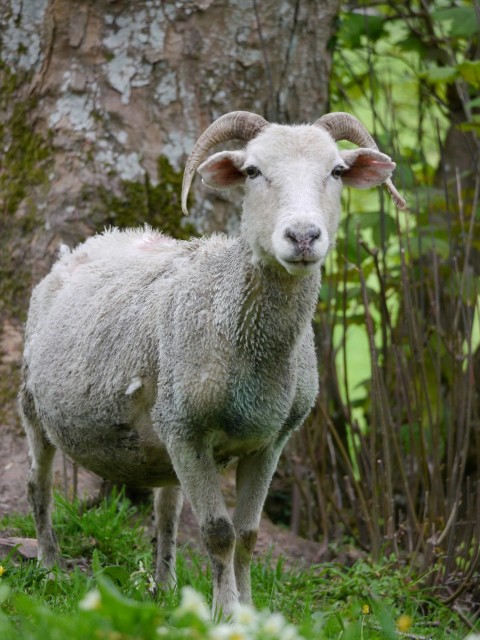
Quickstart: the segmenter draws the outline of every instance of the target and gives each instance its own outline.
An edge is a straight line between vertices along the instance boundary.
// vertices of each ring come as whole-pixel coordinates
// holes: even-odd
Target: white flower
[[[263,631],[272,636],[277,637],[284,629],[286,625],[286,622],[282,614],[278,613],[273,613],[266,620],[262,626]]]
[[[297,630],[293,625],[287,624],[287,625],[282,631],[278,637],[278,640],[301,640],[301,636],[298,634]]]
[[[177,611],[177,615],[183,615],[188,613],[196,615],[200,619],[206,621],[210,621],[210,613],[203,597],[190,587],[184,587],[182,590],[182,596],[180,605]]]
[[[161,626],[156,629],[156,633],[161,636],[166,636],[169,634],[169,630],[168,628],[164,626]]]
[[[101,605],[101,596],[100,592],[96,589],[94,589],[87,594],[79,603],[79,608],[83,610],[98,610]]]
[[[246,632],[245,628],[238,624],[223,623],[218,625],[211,630],[210,635],[210,640],[251,640],[251,635]]]
[[[464,639],[467,640],[480,640],[480,634],[476,633],[471,633]]]
[[[151,594],[155,594],[156,588],[157,586],[155,581],[152,575],[150,574],[148,574],[148,589]]]
[[[234,606],[232,617],[232,620],[240,624],[245,626],[249,626],[253,624],[257,619],[257,614],[255,610],[252,606],[244,604],[239,603]]]
[[[141,559],[138,564],[138,570],[134,572],[130,575],[130,579],[132,580],[133,584],[137,589],[145,585],[151,593],[154,594],[156,590],[156,584],[154,579],[152,575],[147,572]]]

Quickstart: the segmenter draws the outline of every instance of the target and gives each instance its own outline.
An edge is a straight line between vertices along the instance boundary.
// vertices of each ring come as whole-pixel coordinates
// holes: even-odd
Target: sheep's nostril
[[[287,229],[285,232],[285,237],[295,243],[297,243],[299,239],[299,234],[295,232],[290,229]]]
[[[284,233],[285,237],[302,250],[309,249],[313,243],[321,237],[321,230],[317,227],[312,227],[304,231],[297,231],[291,228],[287,228]]]

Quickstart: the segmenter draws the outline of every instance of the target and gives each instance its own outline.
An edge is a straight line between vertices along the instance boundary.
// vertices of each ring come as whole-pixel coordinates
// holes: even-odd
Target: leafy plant
[[[443,601],[478,613],[480,538],[480,400],[478,378],[480,374],[480,275],[478,225],[479,172],[478,107],[478,25],[474,6],[466,2],[402,3],[365,1],[342,13],[334,59],[331,92],[331,109],[352,112],[370,128],[382,149],[393,154],[398,164],[394,179],[407,196],[411,212],[394,212],[381,191],[346,193],[346,216],[336,248],[327,265],[315,321],[322,392],[307,427],[297,434],[280,467],[276,484],[292,495],[289,523],[293,530],[337,548],[348,538],[376,559],[393,554],[397,562],[406,562]]]
[[[112,518],[116,522],[113,531],[121,521],[132,549],[131,556],[120,564],[112,564],[112,559],[123,558],[125,541],[117,534],[105,533],[110,549],[108,558],[94,545],[88,560],[67,573],[59,569],[48,571],[31,562],[18,563],[13,554],[3,560],[0,569],[0,631],[2,640],[43,640],[99,638],[130,640],[161,638],[184,638],[214,640],[316,640],[360,638],[376,640],[390,638],[398,640],[405,631],[419,638],[464,638],[466,631],[461,619],[436,601],[421,585],[421,581],[393,558],[375,563],[360,559],[350,567],[336,563],[300,568],[287,567],[284,558],[274,563],[267,557],[254,563],[252,577],[256,608],[240,605],[230,621],[212,621],[209,571],[195,551],[185,548],[180,550],[178,561],[178,590],[156,590],[150,570],[153,562],[140,551],[150,544],[138,523],[144,521],[144,514],[133,508],[123,496],[118,494],[95,507],[91,516],[85,517],[85,508],[78,501],[75,506],[58,499],[57,510],[66,527],[59,531],[60,545],[81,549],[86,529],[101,540],[100,528]],[[12,527],[15,519],[10,517],[0,523]]]

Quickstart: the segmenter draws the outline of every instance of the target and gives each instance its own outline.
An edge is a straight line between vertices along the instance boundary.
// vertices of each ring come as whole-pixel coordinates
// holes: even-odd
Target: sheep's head
[[[379,151],[375,143],[362,124],[348,114],[336,113],[324,116],[311,125],[287,126],[270,124],[259,116],[245,112],[234,112],[221,117],[209,127],[196,144],[189,158],[185,172],[182,196],[182,209],[187,213],[185,204],[190,185],[197,167],[205,183],[213,188],[224,189],[244,184],[245,190],[242,232],[250,244],[256,261],[279,263],[291,274],[306,275],[319,268],[329,249],[333,245],[340,216],[340,195],[343,184],[363,189],[385,183],[397,206],[405,209],[405,203],[389,179],[396,165],[389,157]],[[249,142],[243,150],[219,152],[202,161],[212,147],[222,141],[238,138]],[[349,140],[361,146],[355,150],[339,151],[335,142],[341,139]]]

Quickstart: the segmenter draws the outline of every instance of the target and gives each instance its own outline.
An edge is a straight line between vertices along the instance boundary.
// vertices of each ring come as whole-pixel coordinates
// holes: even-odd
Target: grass
[[[133,507],[122,494],[117,494],[93,508],[86,510],[78,500],[71,503],[57,494],[54,521],[60,545],[70,570],[46,571],[34,562],[20,561],[12,554],[1,561],[0,594],[0,637],[4,640],[40,639],[45,640],[104,638],[111,640],[159,638],[228,638],[232,640],[248,640],[255,638],[293,640],[300,637],[318,640],[425,638],[465,638],[469,631],[458,615],[435,600],[419,579],[414,579],[399,563],[385,559],[376,565],[362,559],[350,567],[332,563],[301,569],[290,569],[282,558],[275,563],[268,557],[252,566],[252,577],[255,606],[258,611],[268,610],[273,613],[240,612],[240,618],[229,625],[211,623],[204,602],[211,603],[211,585],[210,572],[204,558],[187,546],[178,551],[178,589],[151,595],[152,545],[145,529],[146,513]],[[35,537],[31,516],[11,515],[0,520],[0,529],[18,536]],[[188,586],[194,587],[199,596],[188,590]]]

